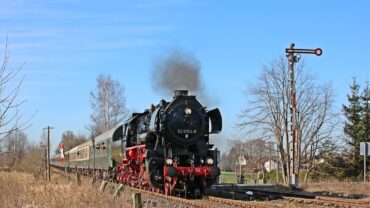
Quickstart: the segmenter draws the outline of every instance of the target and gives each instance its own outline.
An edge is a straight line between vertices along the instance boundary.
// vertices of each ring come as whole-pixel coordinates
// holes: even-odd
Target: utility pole
[[[50,165],[50,129],[53,129],[53,127],[48,126],[42,130],[46,130],[46,128],[48,132],[47,141],[47,159],[48,175],[48,179],[49,183],[51,180]]]
[[[297,134],[296,113],[296,109],[297,105],[296,100],[295,84],[294,75],[294,63],[298,63],[301,57],[300,53],[301,54],[314,54],[318,56],[322,56],[322,51],[320,48],[314,49],[294,49],[295,43],[291,43],[290,48],[286,48],[286,52],[289,63],[290,85],[290,95],[291,99],[290,104],[290,130],[291,128],[290,137],[289,147],[290,157],[290,187],[294,189],[298,188],[299,182],[298,183],[299,178],[298,173],[299,175],[299,168],[300,146],[300,138],[297,138]]]
[[[271,159],[272,157],[272,144],[270,141],[269,146],[269,170],[271,173],[272,169],[272,163],[271,165],[272,161]]]
[[[92,143],[93,151],[93,177],[95,177],[95,150],[96,152],[95,148],[96,150],[95,145],[95,138],[92,132],[91,134],[91,138],[93,145]]]
[[[276,163],[276,182],[278,185],[279,181],[279,157],[278,150],[279,152],[278,143],[277,141],[276,146],[276,161],[275,159]]]
[[[241,161],[239,161],[239,171],[240,175],[239,182],[242,183],[242,174]],[[241,155],[242,151],[242,144],[241,142],[240,151],[240,160],[242,157],[242,153]]]

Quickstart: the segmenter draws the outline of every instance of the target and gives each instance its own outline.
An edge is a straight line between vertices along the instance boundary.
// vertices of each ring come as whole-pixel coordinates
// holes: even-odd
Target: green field
[[[220,179],[220,183],[236,183],[236,179],[237,177],[239,182],[239,174],[235,176],[235,172],[221,172]],[[244,183],[252,184],[254,183],[258,183],[258,174],[256,173],[245,173],[244,175],[243,173],[244,179]],[[266,173],[264,178],[266,183],[276,183],[276,172],[272,172],[270,173]],[[280,180],[281,179],[281,175],[279,175]],[[260,180],[262,177],[263,176],[260,176]]]

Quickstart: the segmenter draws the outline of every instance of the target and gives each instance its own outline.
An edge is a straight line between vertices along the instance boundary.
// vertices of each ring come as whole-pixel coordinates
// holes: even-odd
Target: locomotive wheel
[[[163,175],[163,159],[157,158],[150,158],[150,159],[145,161],[146,171],[149,177],[148,180],[150,184],[158,188],[162,185],[162,183],[158,183],[158,179],[155,177],[159,176],[162,177]],[[159,181],[161,181],[160,179]]]

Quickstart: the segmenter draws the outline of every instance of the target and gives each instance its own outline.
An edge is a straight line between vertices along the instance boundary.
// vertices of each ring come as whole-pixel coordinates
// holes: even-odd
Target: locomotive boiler
[[[202,194],[206,188],[215,182],[220,173],[218,166],[217,155],[217,149],[215,150],[209,139],[210,134],[220,133],[222,126],[222,118],[220,112],[217,108],[209,111],[199,103],[195,96],[189,95],[187,90],[177,90],[172,101],[168,102],[162,99],[158,105],[153,105],[147,110],[141,113],[134,113],[130,119],[122,125],[122,135],[119,140],[112,144],[112,148],[113,158],[121,159],[120,164],[115,169],[115,179],[119,182],[139,187],[151,189],[155,191],[164,191],[166,195],[180,194],[185,195],[190,195]],[[116,150],[120,146],[120,151]]]

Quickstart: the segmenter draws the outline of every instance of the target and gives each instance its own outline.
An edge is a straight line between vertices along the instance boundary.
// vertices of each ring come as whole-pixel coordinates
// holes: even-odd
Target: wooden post
[[[96,181],[96,176],[94,174],[91,182],[91,185],[94,185]]]
[[[81,186],[81,180],[80,173],[77,169],[77,182],[78,186]]]
[[[123,184],[119,184],[114,194],[114,199],[116,199],[119,195],[120,197],[120,192],[123,188],[124,187]]]
[[[49,183],[51,180],[50,164],[50,130],[54,128],[53,127],[47,126],[47,127],[43,129],[45,130],[46,128],[48,132],[47,133],[47,159],[46,157],[47,161],[46,159],[47,169],[47,176]]]
[[[367,176],[366,169],[367,169],[366,166],[366,159],[367,151],[365,151],[364,158],[364,184],[366,181],[366,174]],[[366,142],[365,145],[365,150],[367,150],[366,146]]]
[[[141,193],[134,193],[132,194],[133,204],[133,208],[141,208]]]
[[[102,181],[100,188],[100,192],[104,192],[107,185],[107,181]]]
[[[65,177],[66,182],[68,180],[67,173],[66,161],[64,161],[64,165]]]
[[[95,143],[95,139],[92,133],[91,137],[92,135],[93,150],[93,175],[95,178],[96,164],[95,166],[96,160],[95,160],[96,158],[96,150]]]
[[[48,164],[47,163],[48,169],[48,179],[49,183],[51,180],[50,165],[50,128],[48,125],[47,130],[48,128],[48,132],[47,147],[47,162]]]

